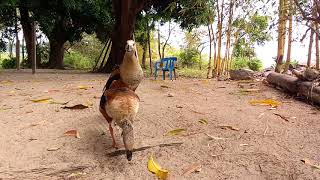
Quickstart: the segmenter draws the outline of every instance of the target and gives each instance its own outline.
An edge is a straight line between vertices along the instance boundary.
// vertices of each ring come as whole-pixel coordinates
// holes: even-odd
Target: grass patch
[[[64,60],[64,64],[67,66],[71,67],[75,69],[84,69],[88,70],[93,68],[94,64],[94,60],[80,53],[72,51],[71,53],[65,54]]]
[[[201,70],[199,69],[185,68],[181,68],[183,69],[177,69],[177,71],[179,75],[180,76],[190,78],[206,78],[207,73],[207,69],[205,69],[205,68]]]

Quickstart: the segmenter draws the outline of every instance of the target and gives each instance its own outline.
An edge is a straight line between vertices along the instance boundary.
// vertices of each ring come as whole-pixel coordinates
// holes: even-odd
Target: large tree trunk
[[[18,13],[16,10],[16,15],[15,19],[16,17],[15,27],[16,43],[16,66],[17,70],[20,70],[20,42],[18,34]]]
[[[21,19],[21,24],[23,29],[23,33],[26,45],[28,59],[29,63],[31,61],[30,58],[32,55],[32,51],[31,53],[32,47],[32,22],[29,16],[29,12],[26,6],[22,6],[20,7],[19,7]]]
[[[63,64],[64,54],[64,45],[66,41],[64,40],[55,40],[51,39],[50,42],[50,46],[49,63],[49,67],[51,68],[62,69],[64,68]]]
[[[217,3],[218,22],[217,24],[218,34],[217,41],[218,39],[218,44],[217,61],[217,74],[219,77],[222,73],[223,72],[222,67],[222,59],[221,55],[222,45],[222,35],[223,23],[224,1],[225,0],[222,0],[221,7],[221,9],[220,10],[219,3]]]
[[[115,14],[115,24],[111,39],[112,41],[111,53],[105,66],[102,71],[107,73],[111,72],[114,66],[116,65],[120,65],[122,62],[125,51],[125,49],[126,41],[132,39],[133,37],[134,28],[137,14],[142,10],[145,5],[146,2],[143,0],[139,1],[123,0],[114,0],[112,1],[113,5],[113,11]]]
[[[319,64],[319,60],[320,62],[319,58],[320,60],[319,53],[319,34],[318,36],[319,32],[319,28],[317,22],[316,25],[316,33],[317,31],[316,36],[316,40],[315,44],[316,48],[316,69],[319,70],[320,69]]]

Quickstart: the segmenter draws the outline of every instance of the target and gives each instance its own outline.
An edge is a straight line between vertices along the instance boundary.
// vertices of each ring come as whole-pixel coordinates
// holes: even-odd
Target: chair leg
[[[170,80],[174,80],[172,78],[172,70],[169,71],[170,75],[169,73],[170,76]]]
[[[174,70],[174,77],[176,81],[176,72],[174,68],[173,72]]]
[[[157,70],[155,70],[155,74],[154,77],[156,81],[157,75]]]
[[[163,80],[165,80],[165,71],[163,71]]]

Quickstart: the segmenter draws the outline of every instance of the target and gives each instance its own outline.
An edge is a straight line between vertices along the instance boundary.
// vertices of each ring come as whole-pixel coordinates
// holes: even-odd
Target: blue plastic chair
[[[155,64],[155,79],[156,79],[158,74],[158,70],[162,70],[163,72],[163,80],[165,80],[165,72],[169,70],[170,80],[172,80],[172,72],[174,73],[174,77],[176,81],[176,77],[175,66],[177,62],[177,57],[168,57],[166,58],[162,58],[159,62],[158,60]],[[161,69],[160,65],[162,62],[163,66]]]

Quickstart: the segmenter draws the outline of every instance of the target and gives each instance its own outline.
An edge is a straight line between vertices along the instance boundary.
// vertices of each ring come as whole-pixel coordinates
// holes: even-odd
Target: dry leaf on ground
[[[252,105],[271,105],[272,107],[276,107],[282,104],[281,102],[273,99],[266,99],[262,100],[251,100],[250,103]]]
[[[78,131],[76,130],[71,130],[67,131],[63,134],[67,136],[72,136],[76,138],[80,138],[80,135]]]
[[[47,151],[56,151],[60,149],[60,147],[50,147],[52,148],[48,148]]]
[[[205,125],[208,125],[208,121],[205,119],[200,119],[198,122]]]
[[[320,170],[320,165],[315,164],[315,163],[310,160],[305,158],[305,159],[300,160],[307,165],[311,166],[312,167]]]
[[[78,105],[70,106],[65,106],[60,108],[66,109],[70,109],[75,110],[84,109],[88,108],[88,106],[81,104],[76,104]]]
[[[180,129],[175,129],[168,132],[167,135],[179,135],[187,130],[183,128],[178,128]]]
[[[93,88],[92,86],[86,86],[80,85],[82,86],[78,86],[78,90],[79,89],[85,90]]]
[[[148,170],[153,173],[156,174],[156,175],[159,179],[164,180],[168,178],[168,172],[169,174],[168,170],[162,169],[161,166],[157,164],[154,160],[152,156],[151,156],[148,161]]]
[[[187,176],[194,172],[200,172],[201,170],[201,164],[196,164],[198,163],[194,164],[193,164],[189,167],[184,170],[182,175]]]
[[[261,90],[259,89],[240,89],[240,92],[258,92]]]
[[[53,101],[52,100],[52,98],[48,97],[45,98],[31,99],[32,102],[37,103],[45,103]]]
[[[206,133],[204,134],[208,136],[210,140],[214,139],[215,140],[223,140],[226,138],[216,137]]]
[[[162,85],[159,87],[164,88],[169,88],[169,87],[165,85]]]
[[[228,130],[226,129],[228,129],[236,131],[239,131],[240,129],[236,127],[234,127],[230,125],[219,125],[218,127],[222,129]]]
[[[288,122],[289,122],[289,118],[286,117],[282,115],[277,113],[272,113],[275,115],[279,117]]]

